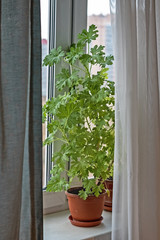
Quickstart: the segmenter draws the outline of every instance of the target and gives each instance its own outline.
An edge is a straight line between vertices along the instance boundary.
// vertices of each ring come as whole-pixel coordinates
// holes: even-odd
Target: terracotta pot
[[[90,196],[85,200],[81,199],[78,195],[78,191],[83,188],[78,187],[74,188],[70,188],[66,193],[68,200],[69,208],[71,215],[69,219],[75,220],[70,222],[77,226],[88,226],[92,226],[92,221],[95,227],[95,222],[97,223],[96,225],[99,225],[101,222],[103,218],[101,216],[103,210],[105,198],[106,193],[102,193],[99,197],[91,196]],[[87,220],[88,222],[89,220],[89,225],[86,224]],[[77,222],[80,222],[80,224],[78,225]],[[76,221],[76,224],[73,223],[75,223]],[[81,223],[86,223],[84,224]]]
[[[112,211],[112,202],[113,188],[113,180],[111,180],[107,179],[104,183],[105,187],[106,190],[107,188],[110,192],[109,196],[108,194],[106,194],[104,206],[104,209],[108,211]]]

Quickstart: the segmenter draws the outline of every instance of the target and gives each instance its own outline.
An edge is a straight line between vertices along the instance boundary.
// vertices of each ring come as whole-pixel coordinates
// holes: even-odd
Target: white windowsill
[[[60,240],[105,240],[111,240],[111,220],[112,214],[109,212],[103,211],[102,217],[104,218],[102,222],[99,226],[89,228],[85,228],[73,226],[68,219],[69,214],[71,213],[67,210],[65,211],[47,215],[44,216],[44,240],[51,240],[55,239]]]

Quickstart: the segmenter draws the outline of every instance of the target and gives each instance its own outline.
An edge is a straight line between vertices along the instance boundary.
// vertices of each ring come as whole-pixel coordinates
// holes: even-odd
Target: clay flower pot
[[[79,190],[83,188],[75,187],[77,188],[70,188],[66,193],[68,200],[69,208],[71,215],[69,218],[72,224],[77,226],[86,227],[96,226],[100,224],[102,220],[103,219],[101,215],[104,207],[104,204],[106,193],[102,193],[99,197],[91,196],[90,196],[85,200],[81,199],[78,195]]]
[[[104,206],[104,209],[108,211],[112,211],[112,202],[113,188],[113,180],[111,180],[107,179],[106,181],[105,179],[104,186],[105,184],[105,189],[108,189],[110,193],[109,195],[107,194],[106,194]]]

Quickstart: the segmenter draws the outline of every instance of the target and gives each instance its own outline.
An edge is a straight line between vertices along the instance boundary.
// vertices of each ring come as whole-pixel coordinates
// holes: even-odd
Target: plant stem
[[[69,64],[70,67],[73,67],[79,69],[81,71],[85,72],[85,73],[87,72],[83,69],[75,65],[71,65],[70,63],[65,60],[65,58],[63,58],[63,61],[68,64]]]
[[[69,65],[70,69],[70,73],[72,76],[72,65]]]
[[[61,131],[63,138],[67,141],[65,142],[69,144],[69,142],[65,133],[62,128],[59,127],[60,133]]]
[[[88,42],[88,55],[90,51],[89,46],[90,46]]]
[[[86,121],[90,131],[91,133],[92,130],[90,126],[90,124],[88,120],[88,118],[86,118]]]
[[[92,67],[92,63],[90,66],[90,70],[89,70],[91,74]]]
[[[75,65],[72,65],[73,67],[79,69],[81,71],[85,72],[85,73],[87,72],[83,69]]]
[[[68,142],[60,138],[55,137],[57,138],[53,139],[53,141],[57,141],[58,140],[63,142],[68,143]]]
[[[86,69],[87,73],[89,75],[89,79],[90,77],[91,79],[90,72],[87,66],[84,65],[85,69]]]
[[[110,171],[112,166],[114,162],[114,160],[112,160],[109,165],[108,168],[108,173]]]

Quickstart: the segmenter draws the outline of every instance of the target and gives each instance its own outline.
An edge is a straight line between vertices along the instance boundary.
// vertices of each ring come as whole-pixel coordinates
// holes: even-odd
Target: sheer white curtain
[[[110,0],[114,38],[116,70],[116,136],[115,159],[114,185],[112,231],[112,240],[160,240],[160,0]]]

